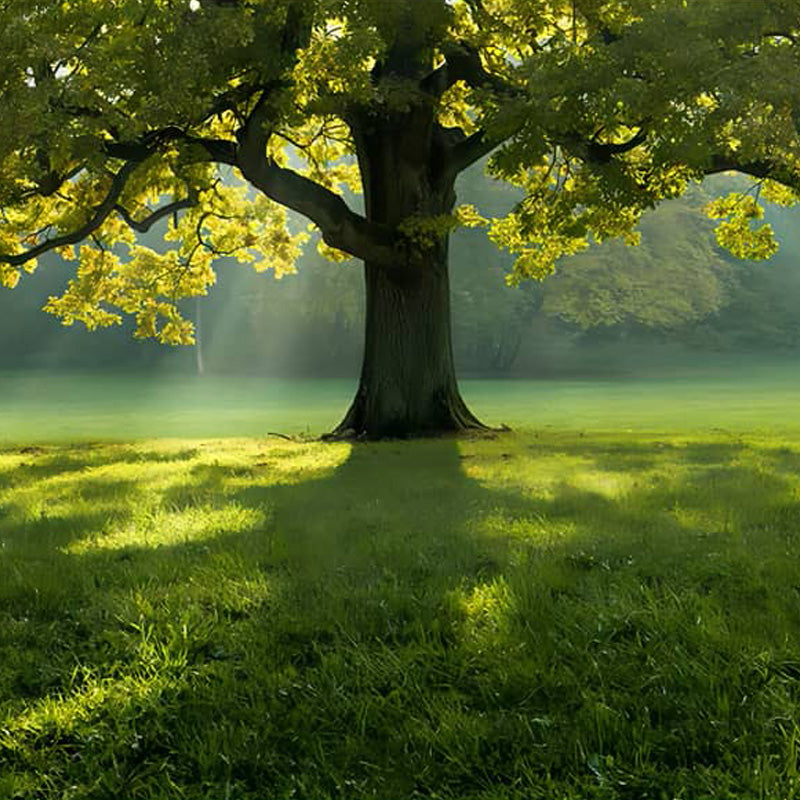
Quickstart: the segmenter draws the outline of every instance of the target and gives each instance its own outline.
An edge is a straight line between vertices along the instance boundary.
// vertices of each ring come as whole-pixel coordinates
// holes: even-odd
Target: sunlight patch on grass
[[[330,443],[315,442],[306,444],[284,443],[273,446],[253,465],[255,472],[253,476],[260,480],[266,480],[273,484],[291,485],[305,480],[320,479],[330,475],[349,458],[353,445],[344,442]]]
[[[36,448],[27,453],[6,454],[3,463],[9,469],[5,487],[0,484],[0,540],[6,541],[3,529],[14,528],[13,545],[34,547],[48,543],[73,555],[99,550],[168,547],[262,529],[270,513],[268,507],[246,508],[231,498],[238,492],[253,485],[293,485],[323,478],[347,459],[351,448],[348,444],[294,443],[267,443],[251,440],[197,442],[189,448],[186,442],[144,442],[134,446],[110,445],[106,447]]]
[[[118,679],[91,679],[76,673],[76,684],[68,687],[63,694],[43,698],[15,717],[4,720],[0,735],[0,747],[6,747],[12,752],[18,747],[17,738],[68,737],[91,722],[98,722],[101,717],[113,717],[124,713],[130,705],[143,707],[157,703],[160,693],[167,687],[173,685],[175,677],[165,671],[144,676],[128,676]]]
[[[634,487],[641,476],[622,472],[605,472],[594,469],[588,469],[580,472],[572,479],[572,486],[581,491],[592,492],[604,497],[615,499],[621,497]]]
[[[195,506],[181,509],[159,510],[136,516],[124,526],[119,527],[109,524],[102,531],[94,533],[88,538],[79,539],[66,547],[64,551],[76,555],[95,550],[117,550],[125,548],[147,548],[170,547],[177,545],[200,542],[222,535],[232,536],[264,527],[266,516],[262,510],[243,508],[235,503],[227,503],[223,507]]]
[[[469,590],[460,590],[454,597],[455,601],[464,613],[463,635],[469,644],[482,650],[503,646],[501,641],[509,636],[510,618],[516,598],[503,577],[487,583],[482,583]]]
[[[488,537],[513,543],[525,549],[546,549],[552,545],[568,539],[578,533],[578,527],[574,521],[557,517],[548,516],[544,508],[542,513],[531,512],[520,515],[512,513],[503,508],[494,508],[472,521],[469,527],[477,536]]]
[[[731,512],[729,508],[686,508],[676,504],[673,508],[671,513],[680,526],[686,529],[695,531],[701,535],[717,535],[730,533],[732,525]]]
[[[548,498],[552,496],[553,488],[590,466],[592,462],[584,457],[577,457],[564,453],[549,455],[533,454],[512,446],[507,442],[505,446],[491,448],[488,452],[476,452],[469,443],[461,444],[463,471],[467,477],[478,482],[488,489],[521,488],[527,496]]]
[[[558,433],[541,440],[537,434],[536,438],[507,436],[477,446],[471,441],[459,443],[464,474],[489,488],[513,488],[529,496],[551,499],[564,484],[610,497],[619,497],[647,476],[649,472],[663,468],[669,456],[648,449],[646,463],[641,453],[647,445],[626,449],[622,443],[612,441],[605,443],[602,435],[592,439],[594,448],[581,447],[579,440],[560,441],[562,437]]]

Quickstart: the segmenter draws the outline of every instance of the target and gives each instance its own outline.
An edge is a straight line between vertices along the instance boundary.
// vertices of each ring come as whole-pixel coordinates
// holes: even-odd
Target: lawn
[[[800,440],[786,433],[691,430],[689,425],[674,434],[546,428],[473,439],[347,444],[264,437],[5,446],[0,457],[0,797],[47,800],[127,798],[214,800],[477,798],[488,800],[799,798],[798,747],[800,740]]]
[[[141,373],[129,372],[79,373],[40,371],[0,372],[0,444],[72,443],[79,441],[127,441],[154,438],[206,438],[262,436],[269,431],[313,437],[331,429],[343,417],[358,384],[352,380],[286,380],[253,376]],[[671,369],[659,364],[647,374],[638,363],[636,371],[594,379],[502,380],[462,380],[462,391],[471,408],[489,425],[508,424],[515,428],[704,432],[713,429],[800,435],[800,370],[794,359],[720,358],[681,362]]]

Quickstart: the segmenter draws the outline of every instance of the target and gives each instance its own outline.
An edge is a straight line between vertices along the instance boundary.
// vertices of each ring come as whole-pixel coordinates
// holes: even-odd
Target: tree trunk
[[[450,303],[446,255],[447,247],[441,247],[440,258],[423,269],[402,267],[393,272],[369,264],[365,264],[366,300],[366,318],[364,356],[358,392],[347,414],[333,434],[339,436],[370,438],[426,436],[484,427],[469,410],[460,395],[456,380],[451,340]]]
[[[448,237],[446,233],[417,237],[407,231],[397,252],[397,264],[365,264],[366,312],[364,357],[358,391],[346,416],[334,432],[334,436],[371,438],[422,436],[485,428],[466,407],[457,387],[452,347],[448,271]],[[442,171],[442,152],[433,133],[436,128],[431,104],[423,104],[405,112],[388,113],[384,116],[354,116],[351,121],[363,186],[367,219],[400,232],[413,219],[435,219],[451,212],[455,203],[454,176]]]

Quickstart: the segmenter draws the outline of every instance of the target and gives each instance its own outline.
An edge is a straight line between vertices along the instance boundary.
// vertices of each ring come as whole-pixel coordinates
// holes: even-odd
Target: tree
[[[536,347],[541,353],[558,340],[577,339],[587,343],[586,331],[606,339],[624,336],[680,336],[736,299],[741,270],[738,261],[713,244],[712,223],[702,212],[716,194],[725,191],[719,179],[711,179],[708,184],[688,190],[683,197],[666,202],[643,216],[640,225],[641,245],[629,248],[617,240],[608,240],[560,262],[554,274],[542,283],[527,281],[516,287],[506,287],[502,279],[512,267],[513,258],[499,252],[477,231],[465,231],[454,237],[452,251],[459,268],[452,281],[456,364],[469,364],[481,372],[509,372],[520,355],[525,359]],[[494,217],[511,210],[520,198],[519,192],[505,182],[492,181],[472,169],[460,177],[460,192],[469,180],[468,197],[474,198],[481,214]],[[764,284],[763,269],[754,264],[754,288]],[[737,189],[747,191],[747,181],[741,180]]]
[[[709,200],[701,191],[689,191],[682,199],[666,203],[641,221],[641,246],[626,249],[618,242],[610,242],[575,256],[566,267],[546,282],[542,307],[545,313],[553,314],[584,329],[610,327],[650,329],[664,331],[675,330],[702,319],[726,306],[732,289],[733,273],[725,269],[723,255],[713,245],[710,222],[698,212]]]
[[[490,237],[516,254],[513,279],[544,277],[557,259],[586,247],[587,236],[632,238],[640,213],[706,174],[732,169],[797,186],[798,1],[794,0],[306,0],[67,0],[6,3],[0,11],[0,104],[4,126],[0,152],[0,279],[9,287],[49,249],[68,255],[80,243],[80,266],[67,291],[47,305],[67,323],[114,324],[123,313],[135,316],[138,336],[191,343],[193,326],[178,310],[176,299],[203,294],[214,281],[213,258],[228,254],[278,273],[291,269],[307,234],[287,226],[286,208],[303,215],[320,231],[327,254],[364,261],[366,292],[365,353],[359,389],[338,433],[372,437],[429,433],[482,427],[459,396],[453,365],[449,318],[448,235],[454,226],[484,222],[469,206],[456,208],[455,181],[459,173],[494,150],[490,171],[525,191],[515,211],[491,223]],[[721,201],[711,210],[722,219],[719,240],[743,255],[763,255],[773,248],[768,229],[751,230],[758,203],[740,198]],[[163,254],[136,243],[135,235],[167,216],[175,249]],[[343,200],[343,185],[364,190],[362,213]]]

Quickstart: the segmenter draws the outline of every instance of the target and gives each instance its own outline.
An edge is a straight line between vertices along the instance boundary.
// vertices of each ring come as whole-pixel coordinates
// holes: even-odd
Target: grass
[[[487,439],[365,444],[207,439],[4,448],[0,453],[0,797],[32,800],[124,798],[217,800],[469,798],[473,800],[613,800],[799,797],[800,689],[800,442],[777,434],[529,431]]]
[[[351,380],[286,380],[236,376],[135,373],[72,373],[20,371],[0,373],[0,443],[71,443],[77,441],[122,441],[164,437],[203,438],[263,436],[268,431],[297,435],[320,434],[332,428],[343,417],[356,387]],[[676,430],[702,432],[719,426],[731,431],[800,434],[800,417],[796,414],[800,395],[800,373],[794,360],[751,359],[700,361],[670,368],[654,367],[651,374],[633,374],[612,379],[552,380],[464,380],[461,388],[471,408],[488,424],[528,428],[654,431]]]

